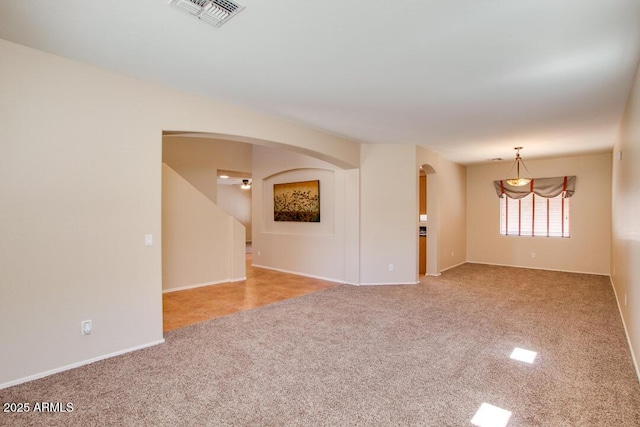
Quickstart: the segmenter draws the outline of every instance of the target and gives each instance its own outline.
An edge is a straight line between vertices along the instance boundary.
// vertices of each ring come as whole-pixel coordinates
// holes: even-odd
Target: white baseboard
[[[537,270],[552,271],[569,273],[584,274],[604,276],[609,276],[608,274],[604,273],[589,272],[569,270],[557,269],[537,267],[524,266],[516,265],[503,264],[483,262],[473,261],[465,261],[465,263],[473,264],[497,266],[508,267]],[[453,268],[452,266],[448,268]]]
[[[420,283],[419,281],[417,282],[382,282],[370,283],[372,282],[366,283],[362,283],[359,285],[364,286],[379,286],[400,285],[416,285]]]
[[[306,277],[313,278],[325,281],[342,284],[350,285],[355,286],[396,285],[415,285],[420,283],[418,282],[408,282],[370,283],[358,283],[348,282],[331,278],[320,276],[313,275],[282,269],[255,264],[252,264],[252,267],[261,268],[274,271]]]
[[[129,348],[115,352],[74,363],[57,368],[32,375],[8,382],[0,384],[0,389],[3,389],[52,375],[58,373],[80,367],[92,363],[117,356],[138,350],[164,343],[164,338],[159,340]]]
[[[462,261],[464,262],[461,262],[452,266],[446,268],[440,271],[440,273],[438,273],[438,276],[443,272],[457,267],[467,263],[467,261]]]
[[[252,264],[252,267],[260,268],[290,274],[306,277],[317,279],[330,282],[342,284],[346,284],[346,282],[342,280],[320,276],[312,275],[304,273],[298,272],[282,269],[255,264]]]
[[[166,289],[161,292],[163,293],[168,293],[196,288],[213,285],[236,282],[246,280],[246,275],[245,277],[214,281],[190,285],[183,286],[179,287]]]
[[[634,352],[629,335],[625,320],[620,303],[613,280],[613,278],[609,275],[611,285],[613,289],[617,305],[619,310],[620,318],[621,318],[627,342],[631,355],[638,379],[640,382],[640,370]]]

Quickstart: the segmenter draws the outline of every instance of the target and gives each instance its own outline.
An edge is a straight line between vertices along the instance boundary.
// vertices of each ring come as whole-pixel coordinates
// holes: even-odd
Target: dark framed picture
[[[274,184],[274,221],[309,222],[320,222],[320,180],[308,181],[278,184]]]

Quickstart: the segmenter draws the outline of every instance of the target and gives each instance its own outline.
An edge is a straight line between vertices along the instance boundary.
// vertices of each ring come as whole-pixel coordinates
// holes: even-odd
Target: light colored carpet
[[[61,425],[338,426],[351,425],[374,426],[467,426],[483,401],[513,412],[508,426],[640,426],[640,389],[608,277],[467,264],[425,280],[419,286],[338,287],[169,332],[164,344],[0,391],[1,402],[72,401],[75,409],[71,414],[0,414],[0,425]],[[533,365],[508,358],[515,346],[539,352]]]

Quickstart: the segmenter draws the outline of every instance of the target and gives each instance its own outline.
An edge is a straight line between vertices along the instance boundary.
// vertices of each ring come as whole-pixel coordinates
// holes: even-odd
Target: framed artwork
[[[274,221],[309,222],[320,222],[320,180],[308,181],[278,184],[274,184],[273,195],[274,193]]]

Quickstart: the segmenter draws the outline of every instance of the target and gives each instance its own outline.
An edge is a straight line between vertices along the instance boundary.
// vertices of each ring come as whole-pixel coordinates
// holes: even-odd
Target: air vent
[[[228,0],[170,0],[170,4],[214,26],[219,27],[230,19],[244,9],[244,7]]]

